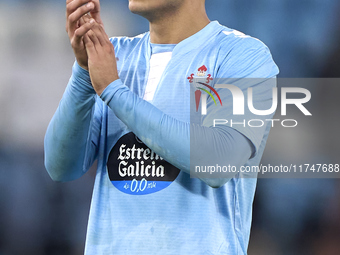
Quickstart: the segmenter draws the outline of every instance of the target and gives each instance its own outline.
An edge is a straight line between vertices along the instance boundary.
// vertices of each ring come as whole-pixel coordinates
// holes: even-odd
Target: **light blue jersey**
[[[228,254],[246,254],[249,240],[253,200],[257,179],[228,177],[223,180],[202,180],[189,177],[190,166],[199,162],[205,153],[197,150],[197,155],[190,155],[190,141],[198,137],[207,151],[216,152],[213,161],[221,165],[229,163],[236,166],[259,164],[271,125],[266,125],[255,132],[247,127],[211,128],[209,122],[215,116],[231,117],[232,113],[216,107],[209,97],[207,115],[201,118],[190,119],[192,104],[190,97],[192,91],[192,78],[199,76],[213,86],[213,80],[220,78],[272,78],[279,73],[267,47],[260,41],[223,26],[213,21],[202,30],[173,47],[171,59],[166,67],[151,102],[142,100],[144,94],[149,72],[149,62],[152,52],[149,32],[133,38],[111,38],[115,51],[120,79],[113,82],[106,88],[100,97],[95,95],[88,73],[75,63],[72,76],[59,107],[48,128],[45,140],[46,169],[55,180],[65,180],[79,178],[98,158],[98,166],[90,211],[85,254],[158,254],[193,254],[197,255]],[[271,88],[262,84],[248,84],[261,95],[255,103],[271,108]],[[221,90],[217,90],[221,99],[226,105],[232,101],[231,95]]]

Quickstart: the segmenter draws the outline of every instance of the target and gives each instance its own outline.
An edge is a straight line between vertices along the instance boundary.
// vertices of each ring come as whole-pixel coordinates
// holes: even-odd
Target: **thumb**
[[[100,1],[98,0],[92,0],[92,2],[93,2],[95,6],[93,10],[90,13],[92,18],[94,18],[96,22],[103,26],[103,22],[100,16]]]

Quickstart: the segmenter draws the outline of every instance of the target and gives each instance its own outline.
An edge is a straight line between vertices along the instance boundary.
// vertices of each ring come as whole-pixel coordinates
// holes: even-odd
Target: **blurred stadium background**
[[[94,168],[79,180],[62,184],[52,182],[44,169],[43,160],[43,140],[46,127],[56,108],[70,76],[74,58],[65,29],[65,1],[39,0],[0,0],[0,255],[47,254],[79,255],[83,253],[88,215],[94,176]],[[340,0],[206,0],[210,19],[256,37],[268,45],[281,71],[280,77],[340,77]],[[338,179],[259,179],[254,206],[254,214],[249,251],[250,255],[282,255],[290,254],[333,255],[340,254],[340,183]],[[307,163],[339,163],[339,99],[340,87],[311,88],[314,108],[323,113],[323,119],[298,132],[276,129],[272,130],[263,160],[266,164],[288,163],[296,158]],[[132,36],[148,30],[148,23],[143,19],[130,13],[127,7],[127,0],[102,0],[102,14],[107,32],[111,36],[127,35]]]

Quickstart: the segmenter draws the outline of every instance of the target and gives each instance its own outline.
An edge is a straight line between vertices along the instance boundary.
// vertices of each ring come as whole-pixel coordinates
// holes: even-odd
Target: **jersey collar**
[[[189,37],[177,44],[173,51],[173,56],[176,55],[182,55],[187,53],[198,48],[205,43],[210,39],[216,34],[223,30],[223,28],[219,23],[218,21],[212,21],[202,29],[193,35]]]
[[[220,25],[218,21],[212,21],[202,29],[193,35],[187,38],[176,45],[173,50],[172,56],[179,55],[183,55],[193,50],[197,49],[216,34],[223,30],[223,26]],[[145,41],[148,45],[146,54],[147,56],[151,56],[151,51],[150,34],[151,33],[147,32],[145,37]]]

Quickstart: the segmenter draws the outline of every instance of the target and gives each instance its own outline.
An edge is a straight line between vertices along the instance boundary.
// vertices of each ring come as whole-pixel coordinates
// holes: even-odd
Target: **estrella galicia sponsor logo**
[[[150,149],[137,137],[131,132],[129,132],[120,138],[110,152],[107,164],[109,178],[112,184],[119,190],[125,193],[135,195],[143,195],[157,192],[169,186],[177,177],[180,171],[180,170],[169,163]]]

